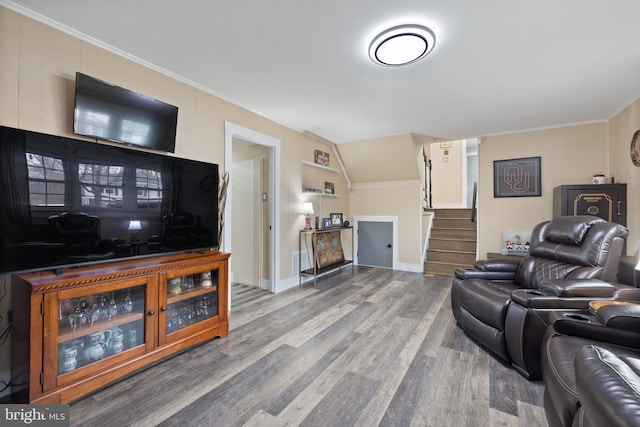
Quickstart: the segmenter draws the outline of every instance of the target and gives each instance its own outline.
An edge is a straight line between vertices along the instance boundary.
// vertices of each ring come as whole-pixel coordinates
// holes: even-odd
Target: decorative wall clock
[[[640,167],[640,130],[637,130],[634,134],[631,141],[630,148],[630,156],[632,161],[634,165]]]

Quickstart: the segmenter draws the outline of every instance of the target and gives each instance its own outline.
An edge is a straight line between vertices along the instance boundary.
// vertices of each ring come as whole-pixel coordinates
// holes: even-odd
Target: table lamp
[[[128,230],[132,232],[131,242],[137,242],[138,240],[138,234],[136,233],[142,229],[140,220],[131,220],[129,221]]]
[[[314,214],[313,204],[310,202],[305,202],[303,208],[303,212],[306,216],[305,221],[305,230],[310,230],[312,229],[311,224],[311,220],[310,215]]]

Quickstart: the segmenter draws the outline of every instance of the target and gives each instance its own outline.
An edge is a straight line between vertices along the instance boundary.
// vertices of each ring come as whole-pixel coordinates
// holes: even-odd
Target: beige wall
[[[359,216],[385,216],[398,218],[398,268],[413,271],[422,271],[421,259],[422,195],[423,174],[422,157],[423,142],[417,137],[411,134],[401,135],[339,144],[338,148],[346,166],[348,176],[352,184],[349,194],[350,206],[350,217]]]
[[[609,178],[608,158],[610,154],[608,140],[608,126],[606,122],[490,137],[485,138],[479,147],[478,159],[479,165],[478,211],[478,224],[479,258],[484,258],[487,252],[499,252],[501,248],[501,232],[527,232],[536,224],[552,218],[553,188],[563,184],[590,184],[594,173],[603,173]],[[493,198],[493,160],[541,156],[541,179],[542,197]],[[628,192],[633,192],[633,186]]]
[[[416,163],[416,156],[421,153],[422,144],[410,134],[358,141],[339,144],[338,148],[346,166],[348,176],[352,183],[362,183],[419,180],[421,176],[420,169]]]
[[[298,283],[291,276],[291,255],[298,250],[298,230],[304,227],[304,218],[301,212],[302,202],[307,200],[302,194],[302,160],[313,160],[314,149],[328,150],[327,145],[220,99],[214,96],[89,43],[61,32],[0,6],[0,125],[15,127],[51,134],[79,138],[72,134],[74,85],[76,70],[180,107],[175,156],[218,163],[224,172],[224,125],[225,121],[274,137],[281,141],[280,178],[281,223],[279,257],[280,277],[275,279],[285,284],[274,288],[279,289]],[[346,196],[324,200],[319,203],[320,212],[349,212],[345,178],[340,174],[334,174],[335,187]]]
[[[408,182],[384,183],[368,185],[355,185],[350,191],[350,204],[352,216],[394,216],[398,218],[398,257],[399,269],[411,271],[422,271],[421,258],[421,227],[422,223],[421,200],[421,187],[420,182]]]
[[[439,142],[430,144],[430,148],[432,164],[432,204],[433,208],[462,208],[466,207],[466,192],[463,192],[463,181],[466,177],[466,140],[449,141],[452,146],[442,149]]]

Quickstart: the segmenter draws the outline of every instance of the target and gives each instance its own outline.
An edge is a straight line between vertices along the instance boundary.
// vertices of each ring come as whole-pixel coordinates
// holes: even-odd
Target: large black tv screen
[[[76,265],[103,262],[121,258],[150,256],[156,254],[204,250],[218,247],[218,165],[110,145],[67,138],[0,126],[0,246],[0,273],[54,268],[58,269]]]
[[[174,152],[177,124],[178,108],[152,98],[105,82],[81,73],[76,74],[74,121],[74,133],[95,138],[139,146],[166,152]]]

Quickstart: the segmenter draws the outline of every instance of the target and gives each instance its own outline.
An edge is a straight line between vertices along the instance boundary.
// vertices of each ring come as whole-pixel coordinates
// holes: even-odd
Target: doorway
[[[255,221],[234,215],[235,196],[239,198],[237,202],[241,207],[243,201],[235,190],[247,185],[254,188],[252,192],[256,194],[264,208],[268,221],[263,227],[261,222],[256,226],[265,232],[258,231],[253,233],[262,236],[258,245],[258,249],[263,251],[263,260],[264,268],[257,268],[258,272],[263,271],[266,278],[258,281],[260,287],[273,292],[277,292],[277,279],[279,275],[279,228],[280,209],[279,196],[280,180],[279,175],[280,143],[278,139],[269,136],[225,121],[225,168],[230,174],[226,203],[224,213],[224,222],[222,250],[232,254],[229,263],[229,282],[234,283],[236,273],[243,274],[240,269],[244,270],[243,265],[248,262],[255,262],[256,260],[246,260],[246,257],[254,257],[255,249],[248,250],[241,247],[234,248],[234,245],[243,245],[242,240],[235,240],[233,235],[240,235],[247,225],[246,221]],[[251,167],[252,172],[248,173],[246,165],[236,173],[234,169],[234,151],[240,151],[238,143],[252,147],[255,151],[267,150],[262,163],[268,171],[265,175],[263,187],[268,191],[255,191],[255,178],[245,178],[256,175],[255,161]],[[229,307],[231,307],[231,298],[229,294]],[[246,179],[251,180],[251,184],[247,184]]]
[[[268,278],[268,265],[264,262],[269,249],[263,244],[268,238],[269,213],[265,202],[267,193],[263,176],[264,156],[269,157],[269,149],[265,147],[234,140],[233,145],[233,160],[230,175],[234,177],[232,214],[234,220],[232,234],[232,244],[234,257],[233,282],[256,287],[262,287],[263,279]]]

